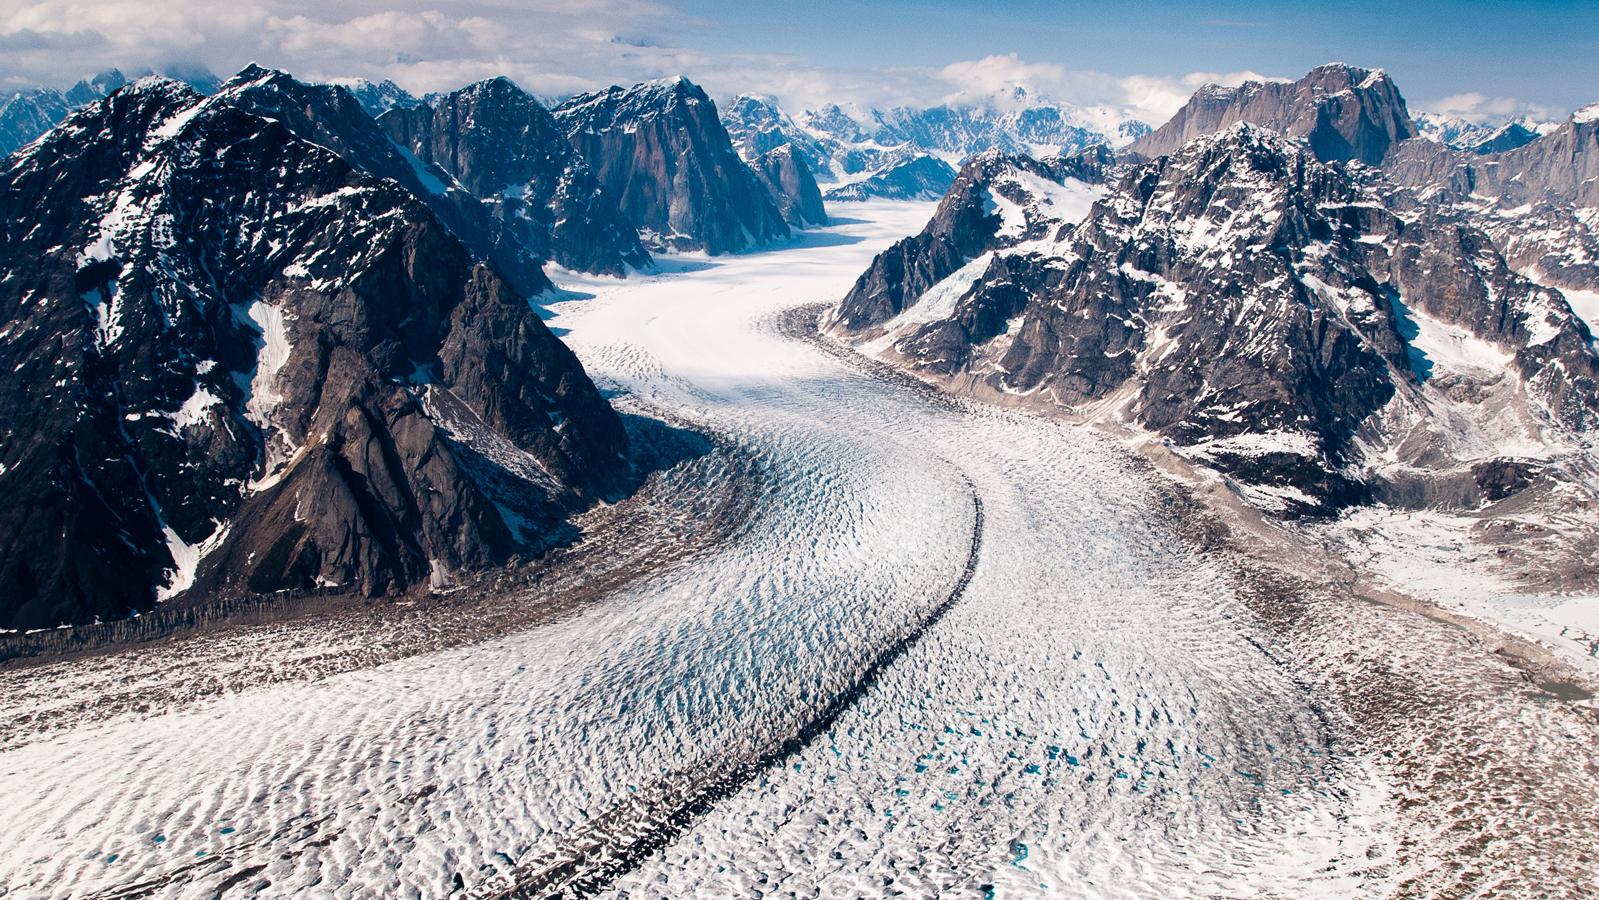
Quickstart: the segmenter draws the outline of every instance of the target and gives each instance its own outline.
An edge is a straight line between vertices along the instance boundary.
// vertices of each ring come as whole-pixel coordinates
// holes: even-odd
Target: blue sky
[[[762,4],[760,14],[733,0],[696,0],[689,8],[708,23],[700,33],[705,47],[723,52],[754,46],[807,58],[820,66],[851,66],[870,59],[889,65],[940,66],[955,60],[1014,53],[1023,59],[1124,75],[1251,70],[1293,76],[1332,59],[1387,68],[1414,97],[1438,98],[1467,91],[1518,98],[1552,107],[1571,108],[1599,99],[1599,2],[1410,2],[1186,3],[1071,3],[1018,0],[1003,3],[816,0]]]
[[[1063,100],[1119,106],[1159,121],[1204,80],[1234,82],[1251,75],[1294,77],[1320,62],[1337,60],[1389,69],[1414,107],[1440,109],[1479,117],[1526,111],[1555,116],[1599,98],[1599,2],[1287,3],[1051,3],[1029,0],[999,3],[818,0],[758,3],[729,0],[343,0],[339,3],[265,0],[0,0],[0,86],[63,84],[110,64],[130,69],[197,62],[225,74],[253,59],[312,78],[391,77],[415,91],[448,88],[494,74],[508,74],[531,89],[551,95],[669,74],[685,73],[721,96],[748,89],[778,95],[788,106],[803,107],[834,99],[866,104],[923,103],[1021,82]]]

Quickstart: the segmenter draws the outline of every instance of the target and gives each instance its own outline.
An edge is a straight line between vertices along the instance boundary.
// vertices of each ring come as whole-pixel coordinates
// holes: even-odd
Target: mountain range
[[[1101,144],[1120,147],[1149,133],[1149,126],[1126,112],[1103,107],[1080,107],[1058,103],[1018,86],[994,96],[962,97],[930,107],[848,108],[835,104],[789,116],[772,97],[743,93],[724,106],[722,118],[737,148],[748,159],[780,146],[791,146],[805,161],[831,200],[906,199],[939,196],[954,179],[954,166],[988,149],[1039,156],[1074,151]]]
[[[828,221],[824,200],[942,198],[926,228],[879,254],[824,322],[831,333],[949,390],[1107,425],[1163,443],[1264,509],[1284,516],[1329,516],[1363,502],[1476,510],[1503,503],[1562,504],[1563,486],[1586,484],[1599,412],[1599,360],[1591,324],[1599,312],[1599,105],[1550,126],[1516,121],[1487,133],[1414,116],[1384,71],[1330,63],[1295,81],[1202,87],[1172,119],[1153,131],[1108,112],[1095,118],[1018,93],[1001,103],[863,112],[832,106],[790,117],[771,99],[742,94],[721,110],[696,84],[680,77],[581,94],[551,107],[502,77],[417,99],[390,83],[313,84],[254,64],[222,83],[107,76],[4,107],[18,134],[43,126],[0,164],[0,408],[17,426],[0,453],[0,488],[16,501],[0,511],[0,627],[31,628],[125,616],[157,604],[291,590],[390,596],[532,557],[571,537],[571,515],[636,483],[622,421],[532,305],[553,288],[546,266],[620,277],[651,268],[654,253],[741,253]]]
[[[64,90],[41,88],[22,91],[0,99],[0,156],[5,156],[36,139],[65,118],[72,110],[104,97],[129,83],[130,79],[117,69],[107,69]],[[204,70],[186,71],[169,72],[170,77],[183,81],[203,93],[214,91],[220,83],[216,76]],[[154,73],[148,71],[134,77],[143,77]]]
[[[128,615],[166,599],[322,589],[381,595],[454,578],[455,573],[537,553],[564,538],[567,512],[625,491],[631,475],[622,425],[573,357],[499,268],[476,257],[420,194],[365,167],[383,162],[345,122],[320,118],[346,94],[301,90],[274,73],[251,68],[208,98],[171,79],[144,79],[82,109],[0,169],[6,220],[0,227],[0,309],[7,324],[0,345],[0,407],[13,430],[0,455],[0,486],[12,500],[0,512],[0,612],[8,627],[38,627]],[[298,133],[301,127],[339,145],[350,158]]]
[[[1588,259],[1599,143],[1589,111],[1504,152],[1457,150],[1421,136],[1398,90],[1384,72],[1333,63],[1292,82],[1201,88],[1170,122],[1113,154],[1041,158],[991,151],[968,161],[924,231],[877,257],[826,322],[833,333],[947,388],[1004,404],[1046,409],[1158,437],[1195,463],[1223,474],[1259,506],[1286,515],[1321,515],[1367,501],[1473,509],[1518,494],[1546,499],[1587,478],[1590,444],[1599,419],[1599,358],[1590,324],[1567,302],[1599,287]]]

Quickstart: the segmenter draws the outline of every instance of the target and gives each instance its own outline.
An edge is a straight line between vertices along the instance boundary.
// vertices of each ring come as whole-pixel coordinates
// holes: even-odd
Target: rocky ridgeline
[[[414,192],[379,167],[411,164],[368,141],[373,131],[343,119],[344,93],[311,91],[264,70],[250,70],[210,100],[174,81],[144,80],[85,108],[0,169],[0,316],[0,413],[12,429],[0,453],[0,547],[0,625],[31,628],[125,616],[167,598],[320,589],[382,595],[537,553],[568,537],[570,511],[625,491],[631,478],[622,423],[500,267],[480,259],[428,198],[425,167],[413,172]]]
[[[1394,83],[1381,69],[1373,70],[1331,63],[1315,69],[1295,82],[1248,82],[1233,89],[1212,84],[1201,88],[1169,122],[1127,146],[1131,153],[1152,157],[1175,152],[1194,139],[1242,123],[1256,124],[1305,141],[1319,160],[1342,162],[1356,160],[1373,165],[1380,163],[1395,144],[1417,135],[1404,100]]]
[[[680,77],[576,96],[556,108],[553,114],[572,144],[651,247],[659,249],[701,250],[714,254],[742,251],[788,237],[790,229],[767,187],[734,151],[714,104],[700,87]]]
[[[393,139],[425,162],[440,166],[473,195],[482,200],[531,253],[578,271],[618,275],[650,265],[650,256],[640,241],[637,231],[571,144],[551,113],[541,103],[506,78],[493,78],[432,99],[429,103],[393,107],[377,118]]]
[[[1529,266],[1556,269],[1545,245],[1524,209],[1487,216],[1480,199],[1454,203],[1438,184],[1397,184],[1378,164],[1404,158],[1416,141],[1401,97],[1381,72],[1329,65],[1296,83],[1201,91],[1177,117],[1118,159],[1106,155],[1066,171],[1061,161],[986,153],[966,165],[924,231],[881,254],[837,308],[828,325],[870,351],[960,392],[1127,425],[1165,438],[1181,453],[1233,477],[1252,500],[1286,514],[1324,512],[1362,501],[1478,503],[1497,500],[1546,476],[1573,476],[1599,419],[1599,365],[1591,332],[1560,293],[1525,276]],[[1544,197],[1558,196],[1574,173],[1541,171],[1533,162],[1565,151],[1571,137],[1554,132],[1524,147],[1475,159],[1511,159]],[[1585,227],[1592,217],[1570,205],[1543,214]],[[1573,261],[1563,269],[1573,281],[1590,275]],[[1583,248],[1564,244],[1568,262]]]

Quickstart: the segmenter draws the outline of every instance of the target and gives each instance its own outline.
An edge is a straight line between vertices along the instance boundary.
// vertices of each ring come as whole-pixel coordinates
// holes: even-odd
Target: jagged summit
[[[527,246],[445,170],[421,160],[411,151],[395,142],[367,113],[351,91],[341,85],[304,83],[285,72],[251,63],[221,86],[214,99],[281,122],[298,136],[330,149],[351,164],[372,175],[395,181],[435,212],[443,223],[480,259],[491,260],[524,295],[535,296],[552,287],[542,270],[542,257]]]
[[[765,187],[735,151],[715,105],[700,87],[685,78],[676,77],[626,87],[615,86],[568,100],[553,111],[566,135],[650,246],[666,249],[704,250],[711,253],[737,252],[788,236],[788,227]]]
[[[549,110],[508,78],[496,76],[434,98],[427,104],[389,110],[377,120],[393,139],[422,160],[440,166],[492,210],[497,218],[535,255],[551,259],[573,270],[619,275],[651,265],[636,230],[573,147]]]
[[[369,115],[376,117],[392,109],[416,106],[423,102],[390,79],[385,79],[379,82],[374,82],[364,79],[353,79],[346,81],[335,81],[351,91]]]
[[[1372,165],[1380,164],[1394,145],[1418,134],[1401,94],[1384,71],[1334,63],[1317,67],[1295,82],[1249,82],[1232,89],[1208,85],[1198,91],[1170,121],[1128,146],[1130,151],[1151,157],[1175,152],[1191,140],[1243,121],[1263,126],[1306,140],[1319,160],[1344,162],[1353,160]]]
[[[0,341],[0,412],[12,429],[0,454],[0,487],[11,500],[0,512],[0,621],[7,627],[45,627],[148,610],[159,599],[323,589],[377,596],[535,553],[564,539],[566,512],[624,489],[629,477],[622,426],[573,358],[493,265],[480,265],[427,207],[395,181],[370,174],[279,121],[249,111],[230,94],[209,98],[170,78],[140,80],[79,111],[1,169],[0,312],[9,324]],[[235,90],[271,75],[252,69]]]
[[[701,87],[684,77],[679,75],[639,83],[628,87],[613,85],[602,90],[575,96],[557,106],[557,112],[563,121],[575,123],[572,127],[605,128],[607,123],[618,119],[670,114],[678,104],[711,104],[711,100]]]

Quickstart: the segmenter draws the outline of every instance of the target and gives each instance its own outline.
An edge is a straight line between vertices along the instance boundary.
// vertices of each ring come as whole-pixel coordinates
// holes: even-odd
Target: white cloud
[[[1198,88],[1207,84],[1235,87],[1249,81],[1283,81],[1288,79],[1263,75],[1253,71],[1246,70],[1226,73],[1208,72],[1193,72],[1178,76],[1157,76],[1137,75],[1122,77],[1117,83],[1123,94],[1123,105],[1135,111],[1138,117],[1153,125],[1162,124],[1180,109]]]
[[[1161,124],[1179,109],[1199,86],[1208,83],[1236,86],[1247,80],[1282,80],[1251,71],[1222,73],[1196,72],[1176,76],[1146,75],[1118,76],[1090,70],[1074,70],[1055,64],[1022,61],[1015,53],[953,63],[938,70],[938,78],[957,89],[942,99],[953,103],[978,101],[985,97],[1008,92],[1019,85],[1032,93],[1081,106],[1096,106],[1120,109],[1153,125]]]
[[[708,27],[665,5],[673,0],[355,0],[319,4],[296,0],[37,0],[8,11],[0,0],[0,84],[66,84],[110,65],[128,70],[201,65],[225,76],[250,61],[280,67],[308,79],[390,78],[416,92],[450,89],[488,76],[506,75],[533,92],[551,97],[678,73],[689,75],[719,98],[747,90],[774,95],[793,112],[834,102],[863,106],[924,105],[942,102],[986,102],[1018,85],[1054,100],[1121,111],[1156,125],[1163,122],[1205,81],[1233,84],[1261,75],[1251,72],[1119,76],[1002,54],[933,67],[821,68],[795,57],[755,52],[710,56],[691,47],[697,29]]]
[[[598,86],[610,78],[651,77],[706,60],[692,51],[651,46],[628,38],[634,30],[665,31],[673,10],[650,0],[424,0],[426,8],[394,0],[358,0],[333,4],[286,0],[38,0],[10,11],[0,2],[0,81],[62,85],[110,65],[132,70],[182,63],[201,64],[225,75],[252,60],[286,68],[306,78],[391,77],[418,91],[452,87],[474,78],[506,73],[536,90],[568,90]]]
[[[1466,92],[1445,97],[1440,99],[1413,104],[1413,109],[1461,119],[1476,124],[1498,124],[1515,117],[1527,116],[1540,121],[1544,121],[1562,117],[1559,111],[1544,106],[1527,103],[1510,97],[1491,97],[1479,92]]]
[[[1042,90],[1047,86],[1059,85],[1068,78],[1066,67],[1057,64],[1024,62],[1015,53],[1002,55],[991,55],[978,60],[960,61],[945,66],[937,73],[939,78],[959,88],[958,94],[970,93],[979,95],[1001,93],[1017,85]]]

